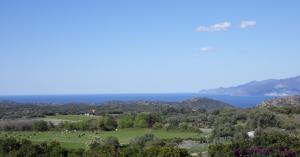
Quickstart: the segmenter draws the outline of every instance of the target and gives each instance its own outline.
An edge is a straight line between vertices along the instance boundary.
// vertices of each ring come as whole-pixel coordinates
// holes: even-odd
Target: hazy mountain
[[[204,90],[200,91],[200,94],[219,95],[241,96],[283,96],[300,95],[300,76],[284,79],[272,79],[261,81],[254,81],[241,85],[233,87],[212,89],[208,90]]]
[[[300,96],[289,96],[287,97],[277,98],[269,100],[267,100],[256,106],[259,107],[264,107],[281,106],[295,106],[300,105]]]

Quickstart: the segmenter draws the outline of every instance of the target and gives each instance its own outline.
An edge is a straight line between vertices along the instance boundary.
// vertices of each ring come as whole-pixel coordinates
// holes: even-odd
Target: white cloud
[[[256,21],[241,21],[240,28],[244,29],[247,28],[255,27],[256,25]]]
[[[204,53],[209,52],[215,51],[214,50],[214,48],[212,47],[202,47],[201,50],[201,52],[206,52]]]
[[[228,30],[231,26],[231,23],[229,22],[221,22],[223,23],[219,23],[208,26],[203,26],[203,25],[198,27],[197,30],[199,32],[213,32],[220,31],[224,31]]]

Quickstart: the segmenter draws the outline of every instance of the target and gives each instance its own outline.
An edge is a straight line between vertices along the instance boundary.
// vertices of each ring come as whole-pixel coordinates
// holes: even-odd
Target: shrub
[[[134,123],[134,127],[143,128],[147,128],[148,127],[147,120],[147,115],[142,113],[143,114],[138,114],[135,118]]]
[[[39,121],[35,121],[33,124],[33,129],[37,131],[48,131],[49,130],[48,123],[45,121],[41,120]]]
[[[129,115],[124,115],[126,116],[119,117],[117,121],[118,123],[118,128],[129,128],[133,127],[133,117]]]
[[[163,124],[159,122],[155,122],[157,123],[153,123],[155,124],[151,127],[154,129],[159,129],[163,128]]]
[[[116,129],[118,126],[117,122],[113,116],[106,116],[103,118],[104,128],[103,130],[107,131],[111,131]]]

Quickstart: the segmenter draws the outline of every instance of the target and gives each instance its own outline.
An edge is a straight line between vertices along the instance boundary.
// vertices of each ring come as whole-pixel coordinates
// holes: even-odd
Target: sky
[[[87,1],[79,0],[28,0],[24,1],[10,0],[0,0],[0,95],[55,94],[91,94],[114,93],[184,93],[197,92],[203,89],[232,86],[255,80],[262,80],[272,78],[285,78],[300,75],[300,37],[300,0],[247,0],[243,1],[231,0],[222,1],[216,0],[149,0],[91,0]]]

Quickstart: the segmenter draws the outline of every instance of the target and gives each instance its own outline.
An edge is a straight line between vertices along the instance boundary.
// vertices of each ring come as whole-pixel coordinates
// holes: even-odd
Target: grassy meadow
[[[20,139],[23,138],[31,140],[33,142],[45,142],[56,141],[60,142],[63,147],[71,149],[80,148],[87,148],[87,145],[95,138],[105,138],[111,136],[117,137],[121,144],[128,144],[131,140],[137,136],[141,136],[148,133],[154,134],[156,136],[163,139],[168,139],[177,137],[178,138],[195,138],[207,135],[205,133],[199,134],[194,132],[178,131],[172,130],[174,131],[168,131],[160,129],[161,130],[145,129],[139,129],[135,128],[133,129],[120,129],[116,131],[97,131],[93,132],[85,131],[58,131],[36,132],[32,131],[24,132],[2,132],[0,136],[8,136],[18,138]]]
[[[56,115],[54,116],[47,116],[44,118],[37,118],[37,120],[39,120],[50,121],[56,125],[63,121],[76,122],[88,120],[98,118],[102,116],[93,116],[77,115]]]

